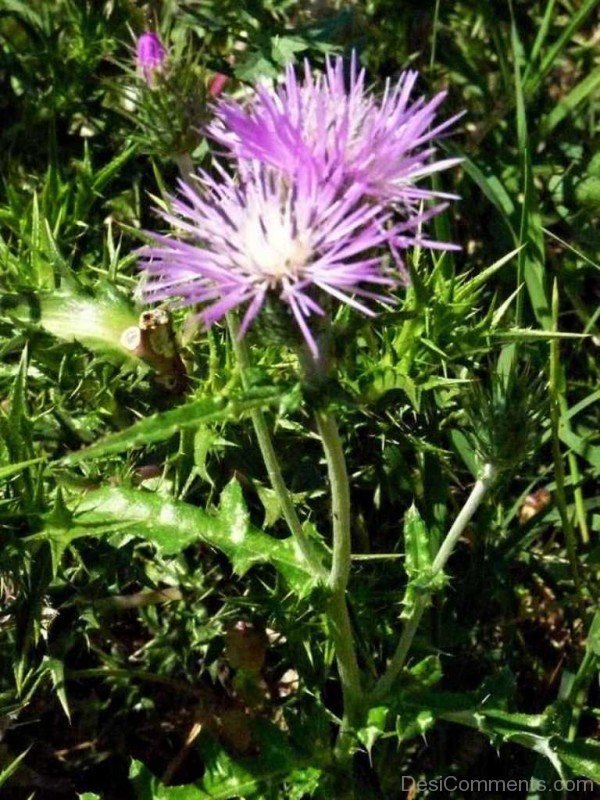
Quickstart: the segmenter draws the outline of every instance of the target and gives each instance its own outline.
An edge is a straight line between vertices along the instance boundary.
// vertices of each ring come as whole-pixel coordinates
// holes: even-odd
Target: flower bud
[[[162,73],[167,56],[166,50],[160,38],[157,33],[150,31],[141,35],[138,39],[136,45],[136,61],[139,73],[141,74],[149,86],[153,85],[156,73]]]
[[[229,80],[228,76],[221,73],[216,73],[210,80],[208,86],[208,94],[212,97],[218,97],[221,93]]]
[[[544,411],[544,387],[541,377],[532,373],[528,368],[520,369],[513,368],[507,373],[493,372],[487,382],[474,382],[465,398],[465,403],[469,423],[465,432],[482,464],[491,464],[497,472],[510,471],[529,458],[538,450],[541,432],[541,421]]]
[[[191,49],[177,55],[168,53],[156,33],[148,32],[138,38],[136,48],[137,81],[132,82],[131,70],[125,70],[121,82],[121,111],[136,127],[135,140],[140,150],[145,153],[175,159],[182,154],[192,154],[202,139],[202,133],[211,113],[207,106],[208,92],[208,80],[199,55]]]

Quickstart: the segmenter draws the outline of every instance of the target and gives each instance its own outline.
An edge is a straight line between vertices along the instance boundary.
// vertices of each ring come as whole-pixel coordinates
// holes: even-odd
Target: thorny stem
[[[285,483],[267,424],[263,412],[259,409],[255,409],[250,412],[251,418],[263,460],[265,464],[270,482],[279,502],[285,520],[292,534],[303,557],[320,580],[324,581],[327,576],[327,572],[321,563],[304,531],[289,491]],[[245,342],[238,337],[239,329],[236,319],[230,313],[227,318],[227,325],[240,372],[242,384],[246,390],[249,386],[247,374],[247,370],[250,365],[249,358]]]
[[[349,483],[343,448],[335,419],[330,413],[318,411],[315,416],[325,455],[331,491],[333,534],[333,553],[332,566],[328,581],[332,594],[327,606],[329,627],[335,648],[344,704],[344,713],[335,752],[339,760],[349,757],[351,742],[350,731],[359,723],[362,703],[359,671],[354,640],[345,595],[350,572],[351,547],[350,524],[350,498]]]
[[[443,570],[464,530],[476,511],[490,487],[495,477],[495,470],[491,464],[486,464],[483,469],[482,474],[475,484],[467,500],[445,538],[432,564],[430,576],[432,582]],[[428,606],[432,593],[431,589],[418,596],[411,614],[405,625],[398,645],[386,672],[377,683],[372,694],[373,699],[381,698],[387,694],[403,668],[424,612]]]

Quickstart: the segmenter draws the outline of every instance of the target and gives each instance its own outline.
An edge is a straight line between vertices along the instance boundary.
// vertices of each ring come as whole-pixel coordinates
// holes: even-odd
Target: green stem
[[[468,498],[443,542],[432,564],[432,576],[434,577],[443,570],[464,530],[476,511],[490,487],[495,477],[495,471],[491,464],[485,464],[481,476],[475,484]]]
[[[327,572],[314,550],[302,526],[289,491],[285,483],[267,424],[263,412],[259,409],[253,409],[250,414],[258,443],[271,485],[276,495],[286,522],[303,557],[320,580],[325,581],[327,577]],[[249,388],[247,373],[250,364],[246,344],[239,336],[239,327],[235,318],[230,313],[227,318],[227,325],[240,372],[242,383],[245,389]]]
[[[345,595],[350,573],[351,547],[350,522],[350,491],[343,447],[335,419],[330,413],[318,411],[315,416],[325,455],[331,491],[333,542],[332,566],[328,582],[332,593],[327,608],[330,633],[334,644],[344,703],[344,713],[336,747],[337,758],[343,760],[349,756],[351,741],[351,729],[356,727],[360,720],[362,702],[361,695],[360,677],[353,634]]]
[[[359,671],[354,640],[354,636],[349,617],[345,594],[337,591],[329,599],[326,609],[329,632],[334,645],[343,699],[343,716],[335,748],[336,758],[340,761],[345,761],[350,755],[353,738],[352,731],[356,729],[360,723],[362,710],[362,696]]]
[[[335,419],[330,414],[323,412],[317,412],[315,416],[318,431],[322,440],[327,466],[331,489],[333,533],[333,551],[332,566],[328,583],[333,591],[345,591],[350,573],[351,541],[350,532],[350,500],[349,483],[342,444]]]
[[[443,570],[464,530],[476,511],[490,487],[495,477],[495,471],[491,464],[486,464],[483,469],[482,475],[475,484],[467,500],[445,538],[433,562],[430,575],[432,584],[434,580]],[[386,695],[402,670],[424,613],[429,604],[432,593],[431,588],[418,597],[415,603],[413,611],[406,623],[397,647],[387,670],[377,683],[373,691],[373,699],[377,699]]]
[[[345,598],[345,592],[349,575],[351,550],[350,539],[350,498],[347,471],[341,442],[335,421],[332,416],[322,413],[317,414],[317,426],[321,435],[331,484],[333,525],[333,562],[329,576],[315,553],[303,529],[291,497],[284,481],[265,418],[259,408],[250,413],[261,453],[273,488],[278,498],[284,517],[301,553],[320,579],[328,581],[331,591],[326,607],[328,626],[335,650],[344,702],[344,712],[336,749],[338,760],[349,757],[351,744],[350,730],[357,725],[360,715],[360,680],[353,635]],[[244,387],[248,388],[247,370],[250,364],[246,345],[239,337],[239,326],[231,313],[227,319],[229,332]]]

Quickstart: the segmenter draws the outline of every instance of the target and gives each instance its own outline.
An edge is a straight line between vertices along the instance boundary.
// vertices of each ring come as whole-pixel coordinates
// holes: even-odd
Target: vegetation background
[[[600,780],[598,675],[600,623],[594,615],[599,586],[598,291],[600,183],[600,24],[597,0],[290,2],[286,0],[170,0],[148,4],[114,0],[0,0],[0,354],[0,797],[18,800],[245,798],[407,797],[400,776],[521,779],[532,788],[515,792],[441,791],[443,797],[595,797],[598,791],[540,789],[559,775]],[[507,462],[507,473],[475,517],[450,564],[451,581],[422,624],[400,692],[368,716],[350,784],[332,762],[331,743],[340,701],[333,655],[310,579],[289,560],[282,542],[286,531],[243,411],[254,402],[267,403],[284,472],[304,517],[327,538],[330,517],[323,462],[289,353],[253,334],[253,394],[240,397],[224,330],[203,334],[177,312],[172,333],[162,326],[172,357],[158,359],[152,341],[132,350],[122,333],[137,326],[135,249],[157,221],[152,209],[163,192],[174,187],[185,141],[196,165],[210,165],[210,148],[195,131],[208,114],[205,86],[216,71],[230,76],[225,92],[279,74],[290,59],[322,64],[326,52],[348,53],[355,47],[376,88],[408,66],[420,69],[422,91],[449,90],[444,114],[466,110],[458,131],[439,146],[464,157],[462,166],[439,179],[462,198],[436,222],[436,236],[461,243],[461,252],[411,258],[412,283],[397,310],[373,324],[350,315],[339,323],[347,347],[335,393],[352,479],[354,558],[349,597],[362,667],[375,676],[397,641],[405,582],[403,521],[414,502],[434,549],[468,493],[481,449]],[[185,70],[182,80],[145,95],[133,67],[134,36],[155,25]],[[251,521],[255,537],[249,551],[237,549],[229,536],[236,513]],[[519,382],[507,393],[504,378],[511,363],[519,364]],[[533,419],[536,436],[519,455],[525,425]],[[496,715],[470,711],[488,697]]]

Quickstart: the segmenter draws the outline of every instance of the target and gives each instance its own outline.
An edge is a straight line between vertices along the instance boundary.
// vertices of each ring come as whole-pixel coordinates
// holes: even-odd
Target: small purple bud
[[[136,46],[136,60],[138,69],[150,87],[153,83],[154,75],[162,71],[167,55],[166,49],[157,33],[153,32],[145,32],[138,38]]]
[[[208,87],[208,92],[211,97],[218,97],[229,80],[229,77],[221,73],[216,72],[209,82]]]

